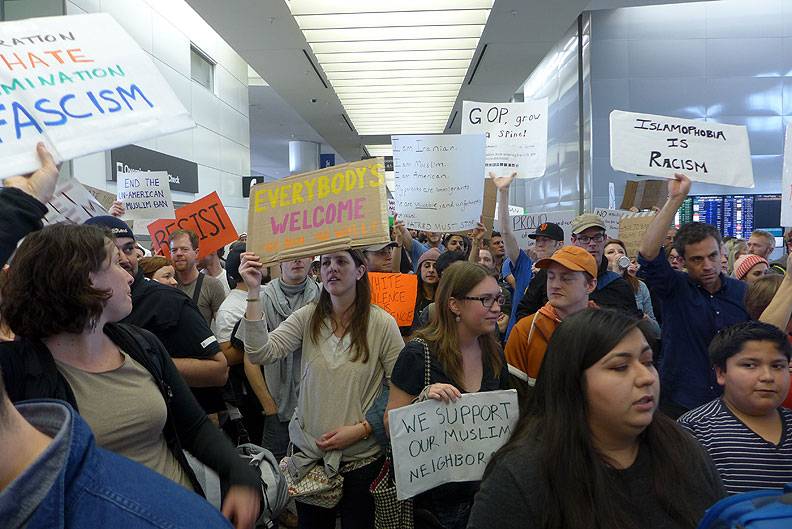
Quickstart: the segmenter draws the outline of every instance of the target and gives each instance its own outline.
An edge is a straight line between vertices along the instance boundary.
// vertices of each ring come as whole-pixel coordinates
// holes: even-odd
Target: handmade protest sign
[[[621,219],[625,216],[631,216],[632,214],[630,211],[621,209],[615,209],[595,208],[594,213],[600,216],[604,222],[606,227],[606,233],[609,238],[619,238],[619,224]]]
[[[655,212],[641,212],[639,213],[629,213],[620,219],[618,237],[625,245],[628,257],[636,257],[643,237],[655,216]]]
[[[413,321],[417,291],[417,276],[412,274],[368,272],[371,289],[371,302],[381,307],[393,317],[399,326],[410,326]]]
[[[165,256],[170,257],[169,238],[171,233],[178,229],[190,230],[196,233],[199,239],[198,258],[202,258],[224,246],[238,239],[238,235],[217,193],[214,192],[202,198],[175,211],[176,218],[158,220],[148,225],[148,230],[155,248],[159,250]]]
[[[653,208],[654,207],[661,208],[666,201],[667,195],[668,182],[664,180],[643,180],[639,181],[629,180],[625,184],[625,190],[620,209],[627,210],[634,207],[640,210]]]
[[[42,140],[57,162],[193,127],[193,121],[149,57],[108,13],[37,18],[0,23],[0,94],[4,97],[0,109],[0,177],[32,172],[41,165],[34,146]]]
[[[247,248],[260,256],[263,263],[272,263],[347,249],[389,242],[386,190],[383,158],[373,158],[292,176],[274,182],[258,184],[251,189],[248,222]]]
[[[781,199],[781,210],[780,225],[784,227],[792,227],[792,127],[788,126],[786,130],[785,137]]]
[[[500,177],[515,172],[517,178],[535,178],[543,176],[546,170],[548,123],[548,99],[544,98],[539,100],[516,103],[491,103],[463,101],[463,116],[461,128],[462,134],[484,133],[486,137],[486,145],[485,178],[491,171]]]
[[[464,394],[455,402],[447,404],[431,399],[415,404],[390,410],[388,416],[398,500],[406,499],[444,483],[459,481],[471,481],[480,480],[491,457],[510,437],[516,425],[519,414],[516,389]]]
[[[123,202],[126,209],[125,218],[136,220],[167,218],[173,217],[175,213],[169,185],[168,172],[153,172],[128,171],[130,172],[119,173],[117,196],[118,200]]]
[[[116,194],[100,189],[92,187],[93,186],[84,185],[85,189],[101,204],[104,209],[109,211],[113,204],[117,199]]]
[[[520,206],[517,206],[509,204],[508,207],[508,213],[510,217],[524,214],[524,208]],[[496,207],[494,216],[494,220],[498,221],[498,211]]]
[[[438,232],[455,232],[474,228],[482,215],[484,192],[484,169],[485,139],[483,135],[410,135],[392,136],[394,166],[396,210],[407,228]]]
[[[754,181],[746,126],[729,125],[648,114],[633,113],[615,110],[610,113],[610,159],[613,169],[635,174],[673,178],[674,173],[684,173],[693,181],[741,187],[754,187]]]
[[[46,204],[48,211],[43,220],[44,224],[52,224],[63,222],[82,224],[90,218],[97,216],[108,215],[108,213],[93,195],[76,179],[59,177],[52,199]]]
[[[573,210],[563,210],[559,211],[551,211],[511,216],[508,221],[511,222],[513,233],[520,247],[524,249],[530,248],[534,245],[535,241],[527,236],[534,233],[539,226],[545,223],[553,223],[557,224],[564,230],[565,238],[568,241],[571,236],[571,228],[572,222],[577,215],[577,211]]]

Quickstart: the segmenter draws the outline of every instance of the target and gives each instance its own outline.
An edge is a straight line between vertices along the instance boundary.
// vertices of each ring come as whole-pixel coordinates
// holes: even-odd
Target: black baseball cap
[[[536,229],[535,233],[527,235],[531,239],[535,239],[539,236],[547,237],[553,240],[564,242],[564,231],[560,226],[554,223],[541,223]]]

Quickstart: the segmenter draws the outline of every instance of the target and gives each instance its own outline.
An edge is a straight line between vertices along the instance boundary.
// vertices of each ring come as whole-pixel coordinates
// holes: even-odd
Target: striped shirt
[[[792,481],[792,410],[779,407],[782,423],[781,442],[777,445],[766,440],[753,431],[734,415],[719,398],[686,413],[678,419],[679,424],[690,431],[708,452],[715,463],[727,492],[733,494],[760,489],[777,489]]]

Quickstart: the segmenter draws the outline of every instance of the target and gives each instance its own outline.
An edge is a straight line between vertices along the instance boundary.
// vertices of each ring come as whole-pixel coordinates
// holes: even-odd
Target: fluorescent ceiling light
[[[420,133],[443,133],[495,0],[344,0],[285,0],[354,127],[361,134]]]
[[[373,145],[365,145],[366,149],[371,156],[393,156],[393,149],[391,144],[375,144]]]

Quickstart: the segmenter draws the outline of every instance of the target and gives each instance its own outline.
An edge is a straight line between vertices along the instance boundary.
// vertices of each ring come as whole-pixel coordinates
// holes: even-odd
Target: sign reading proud
[[[500,176],[517,172],[517,178],[535,178],[543,176],[546,170],[548,123],[548,99],[544,99],[517,103],[490,103],[463,101],[463,116],[461,132],[465,134],[485,133],[486,139],[486,147],[485,178],[491,171]]]
[[[393,317],[399,326],[408,326],[412,324],[414,315],[417,292],[417,275],[413,274],[389,273],[369,272],[368,275],[371,288],[371,302],[381,307]]]
[[[484,183],[485,141],[484,135],[426,135],[392,136],[394,162],[396,211],[406,227],[433,232],[456,232],[475,228],[482,215],[484,200]]]
[[[406,499],[448,482],[480,480],[493,453],[507,442],[517,423],[519,413],[516,389],[464,394],[455,402],[448,404],[434,400],[427,400],[419,403],[390,410],[388,415],[392,448],[397,495],[398,500]]]
[[[510,216],[509,221],[512,225],[512,231],[520,247],[526,249],[532,247],[535,243],[534,239],[529,238],[529,235],[533,234],[539,226],[545,223],[553,223],[558,225],[563,229],[565,237],[564,244],[571,239],[571,228],[572,222],[577,215],[577,211],[573,210],[561,210]]]
[[[149,234],[157,249],[165,256],[170,257],[169,239],[172,232],[179,229],[190,230],[197,234],[199,239],[198,258],[202,258],[224,246],[238,239],[238,235],[217,193],[214,192],[202,198],[175,211],[176,219],[164,219],[156,221],[148,225]]]
[[[263,263],[271,263],[381,243],[390,242],[383,158],[374,158],[323,169],[253,186],[250,193],[247,248],[261,257]]]
[[[192,119],[148,56],[108,13],[93,14],[31,19],[0,23],[0,95],[4,96],[0,110],[0,156],[3,160],[0,177],[29,173],[41,166],[34,145],[43,140],[57,162],[193,127]]]
[[[615,110],[610,113],[610,159],[613,169],[635,174],[673,178],[674,173],[684,173],[693,181],[741,187],[754,188],[754,181],[746,126],[730,125],[655,115],[634,113]]]

